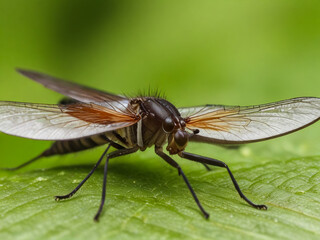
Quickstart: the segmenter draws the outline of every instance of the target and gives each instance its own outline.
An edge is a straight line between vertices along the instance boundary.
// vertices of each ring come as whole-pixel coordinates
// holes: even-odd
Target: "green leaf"
[[[179,161],[204,207],[211,214],[209,220],[204,219],[181,178],[176,171],[155,155],[151,150],[112,160],[109,169],[106,204],[99,223],[94,223],[93,218],[99,206],[103,173],[100,167],[78,193],[69,200],[55,202],[53,196],[68,193],[82,180],[91,169],[91,165],[69,165],[76,159],[82,162],[80,154],[62,158],[67,166],[58,167],[59,162],[53,164],[50,159],[39,162],[35,166],[50,164],[57,165],[51,168],[36,170],[31,167],[21,172],[0,172],[0,239],[156,239],[305,239],[318,239],[320,235],[320,156],[286,158],[281,161],[264,157],[270,152],[262,149],[284,145],[285,139],[245,146],[237,150],[229,150],[201,144],[190,144],[189,151],[202,153],[208,157],[214,153],[221,159],[227,160],[244,194],[255,203],[268,205],[269,209],[265,211],[252,208],[238,196],[225,169],[215,168],[208,172],[199,164],[183,160]],[[301,148],[301,144],[297,143],[299,135],[291,139],[290,147]],[[85,153],[85,157],[97,158],[102,149],[93,152]],[[51,159],[57,161],[58,157]]]
[[[17,0],[13,1],[0,1],[1,10],[0,19],[0,100],[46,103],[56,103],[63,97],[13,72],[16,67],[36,70],[114,93],[122,93],[134,96],[137,92],[157,87],[167,95],[169,100],[178,107],[207,104],[249,105],[271,102],[301,96],[319,96],[320,57],[320,12],[319,1],[235,1],[114,1]],[[177,158],[206,211],[211,214],[209,220],[204,219],[183,181],[173,169],[153,153],[153,149],[112,160],[109,169],[106,203],[99,224],[92,220],[100,204],[103,173],[102,166],[71,199],[55,203],[53,196],[69,193],[87,174],[104,149],[100,149],[67,156],[44,159],[18,172],[0,171],[0,240],[41,239],[88,239],[92,240],[107,239],[246,239],[320,239],[319,141],[320,131],[318,123],[298,133],[278,139],[244,146],[237,150],[230,150],[203,144],[189,144],[187,151],[223,160],[228,164],[245,195],[255,203],[265,204],[270,208],[266,211],[260,211],[252,208],[238,196],[225,169],[214,168],[209,173],[199,164]],[[48,143],[38,142],[0,134],[0,167],[14,167],[35,156],[48,147]]]

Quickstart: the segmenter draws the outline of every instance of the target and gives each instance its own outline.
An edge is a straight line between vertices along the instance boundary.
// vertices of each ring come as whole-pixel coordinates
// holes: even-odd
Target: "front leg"
[[[159,156],[169,164],[178,170],[178,174],[182,176],[194,199],[196,203],[206,219],[210,218],[209,217],[209,214],[205,211],[200,202],[196,194],[193,189],[184,173],[178,163],[175,161],[169,156],[162,151],[162,148],[156,147],[155,150],[156,154]]]
[[[248,199],[242,192],[238,184],[229,168],[226,163],[223,162],[216,159],[206,157],[190,153],[184,152],[180,152],[179,155],[182,159],[183,158],[197,162],[212,165],[214,166],[226,168],[232,181],[234,186],[239,194],[241,198],[243,198],[247,203],[256,208],[259,209],[267,210],[267,206],[265,205],[259,205],[255,204]]]

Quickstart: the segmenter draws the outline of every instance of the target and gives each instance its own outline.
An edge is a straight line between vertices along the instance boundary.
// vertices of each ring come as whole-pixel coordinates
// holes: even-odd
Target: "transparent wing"
[[[93,104],[85,104],[80,103],[65,105],[53,105],[39,104],[8,102],[0,102],[0,131],[8,134],[32,139],[49,140],[67,140],[89,136],[129,126],[137,122],[139,118],[129,115],[121,114],[117,111]]]
[[[133,113],[133,109],[132,109],[127,98],[98,90],[77,84],[66,81],[44,74],[33,71],[18,69],[16,70],[24,76],[29,78],[39,83],[48,88],[61,94],[76,100],[86,103],[94,103],[102,106],[114,108],[116,106],[118,110],[124,113]],[[114,104],[117,102],[119,104]]]
[[[192,141],[229,144],[245,143],[259,141],[277,137],[296,131],[313,123],[320,119],[320,98],[307,97],[296,98],[263,105],[242,107],[236,106],[210,105],[197,107],[183,108],[179,109],[181,116],[186,119],[187,127],[192,130],[198,129],[200,132],[191,138]]]

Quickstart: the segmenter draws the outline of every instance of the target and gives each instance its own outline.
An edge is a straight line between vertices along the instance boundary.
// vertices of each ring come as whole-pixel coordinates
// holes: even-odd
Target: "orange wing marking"
[[[62,112],[68,113],[70,115],[84,121],[91,123],[102,124],[106,124],[104,125],[122,122],[130,122],[133,124],[137,122],[140,118],[140,116],[138,115],[131,115],[119,112],[115,110],[104,107],[99,105],[93,104],[71,104],[73,105],[61,106],[60,107]]]
[[[239,109],[232,109],[228,110],[222,109],[224,110],[219,110],[207,113],[193,117],[192,116],[186,119],[187,127],[190,128],[196,128],[212,130],[217,131],[221,131],[228,132],[232,129],[239,128],[249,125],[251,121],[243,116],[239,115]]]

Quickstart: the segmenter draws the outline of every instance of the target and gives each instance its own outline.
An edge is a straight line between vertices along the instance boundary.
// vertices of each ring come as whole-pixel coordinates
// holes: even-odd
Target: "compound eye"
[[[174,134],[174,138],[176,143],[179,147],[183,147],[187,144],[188,140],[188,134],[184,131],[179,130]]]
[[[168,117],[164,120],[163,125],[163,130],[168,133],[172,132],[174,128],[174,126],[175,126],[173,121],[171,117]]]

